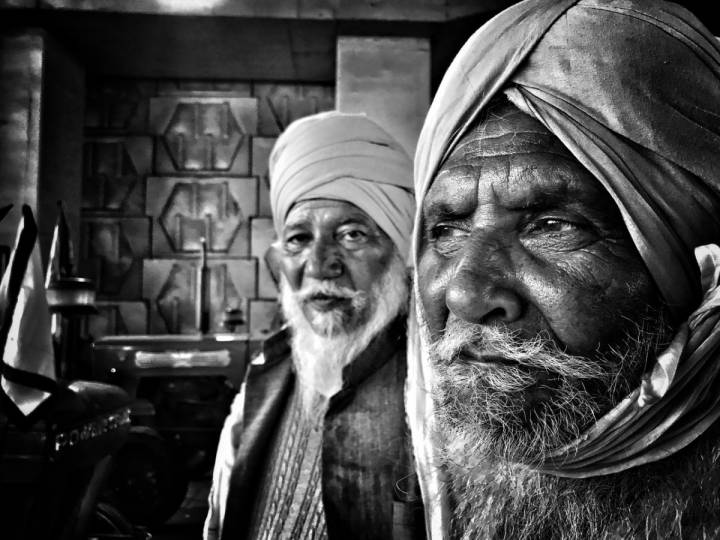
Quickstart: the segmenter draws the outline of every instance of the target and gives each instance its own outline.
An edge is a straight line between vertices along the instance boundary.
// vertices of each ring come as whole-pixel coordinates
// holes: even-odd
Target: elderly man
[[[325,538],[407,538],[413,535],[413,513],[419,504],[411,498],[413,468],[403,402],[408,285],[407,258],[414,206],[411,161],[396,141],[366,116],[328,112],[294,122],[279,138],[270,157],[270,198],[278,239],[276,246],[281,272],[281,301],[288,328],[265,343],[263,354],[254,360],[220,437],[205,537],[318,539]]]
[[[439,89],[422,130],[414,167],[418,205],[415,244],[417,275],[417,337],[412,335],[408,408],[432,538],[715,538],[720,536],[720,425],[720,341],[719,322],[720,230],[720,48],[715,38],[683,7],[658,0],[527,0],[501,13],[472,36],[452,64]]]

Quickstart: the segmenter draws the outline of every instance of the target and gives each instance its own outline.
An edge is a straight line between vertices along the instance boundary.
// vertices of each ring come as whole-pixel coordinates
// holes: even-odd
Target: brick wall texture
[[[277,288],[262,257],[274,238],[267,186],[267,159],[277,136],[292,120],[335,107],[333,86],[244,82],[217,82],[90,79],[87,94],[79,258],[80,273],[96,280],[100,312],[90,319],[92,336],[146,333],[195,333],[195,308],[196,274],[201,238],[207,239],[210,282],[211,330],[223,332],[222,315],[227,308],[241,308],[246,323],[235,330],[262,338],[276,319]]]

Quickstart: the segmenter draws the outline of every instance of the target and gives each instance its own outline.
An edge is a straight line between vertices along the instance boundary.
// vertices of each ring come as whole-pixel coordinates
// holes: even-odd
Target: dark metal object
[[[87,315],[97,313],[95,305],[95,286],[92,280],[74,275],[73,250],[68,227],[65,217],[62,202],[58,200],[58,215],[53,235],[45,283],[49,308],[52,315],[52,330],[56,361],[56,372],[59,377],[69,379],[80,375],[78,368],[79,351],[88,346],[87,330]]]
[[[209,278],[209,269],[207,265],[207,243],[205,238],[201,238],[201,256],[200,263],[198,267],[196,283],[197,288],[196,293],[196,320],[197,328],[200,333],[205,334],[209,332],[210,324],[210,310],[208,302],[209,296],[208,292]]]
[[[234,333],[238,327],[242,326],[245,322],[242,310],[239,308],[227,307],[223,313],[223,325],[229,332]]]
[[[232,400],[244,377],[251,345],[247,334],[193,334],[189,335],[145,335],[104,337],[94,342],[91,379],[117,384],[131,395],[132,448],[121,451],[116,461],[116,472],[110,477],[116,505],[133,523],[149,525],[161,523],[176,511],[182,502],[188,479],[206,476],[211,468],[220,432]]]

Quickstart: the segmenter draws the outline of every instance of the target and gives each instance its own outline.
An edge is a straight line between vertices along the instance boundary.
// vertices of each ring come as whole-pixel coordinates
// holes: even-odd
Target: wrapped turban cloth
[[[410,236],[415,208],[412,179],[412,163],[406,152],[387,132],[365,115],[331,111],[310,116],[294,122],[280,135],[269,159],[270,197],[276,231],[279,237],[288,212],[296,202],[311,199],[332,199],[352,203],[370,216],[395,244],[403,258],[408,257]]]
[[[414,166],[417,199],[421,202],[440,167],[494,96],[504,93],[518,108],[542,122],[610,193],[619,208],[632,239],[680,328],[670,348],[661,354],[639,388],[571,444],[553,454],[541,469],[560,476],[583,477],[612,473],[665,457],[690,443],[720,415],[720,334],[715,327],[718,321],[717,267],[720,235],[720,48],[715,38],[685,8],[658,0],[526,0],[500,13],[472,35],[452,63],[437,92],[420,135]],[[433,386],[426,352],[422,306],[416,305],[417,331],[409,344],[416,358],[409,363],[408,408],[425,497],[440,496],[431,440],[432,399],[425,389]],[[437,536],[443,508],[439,503],[429,525]],[[416,231],[422,231],[420,210],[416,214]],[[413,241],[417,257],[418,235]]]

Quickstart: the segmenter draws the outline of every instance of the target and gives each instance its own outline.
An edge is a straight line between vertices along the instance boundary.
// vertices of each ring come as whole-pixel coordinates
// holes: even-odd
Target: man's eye
[[[581,224],[557,218],[545,218],[536,220],[528,224],[525,232],[532,234],[539,234],[548,233],[553,234],[571,232],[575,232],[585,228]]]
[[[431,241],[446,240],[458,239],[466,236],[467,232],[463,229],[453,226],[441,224],[431,227],[429,231],[429,236]]]
[[[283,244],[284,249],[289,252],[296,252],[302,249],[307,243],[311,241],[311,235],[303,233],[299,233],[288,236],[284,239]]]
[[[600,238],[597,231],[591,223],[579,218],[574,217],[569,219],[554,217],[531,219],[522,229],[521,239],[525,245],[531,249],[546,251],[555,251],[562,252],[575,251],[591,244]]]
[[[340,232],[338,236],[339,241],[346,247],[356,247],[367,243],[369,239],[369,235],[365,231],[358,229],[347,229]]]
[[[439,224],[430,227],[427,232],[428,240],[430,244],[436,252],[445,257],[452,257],[462,246],[469,233],[466,229],[456,226],[448,224]]]

